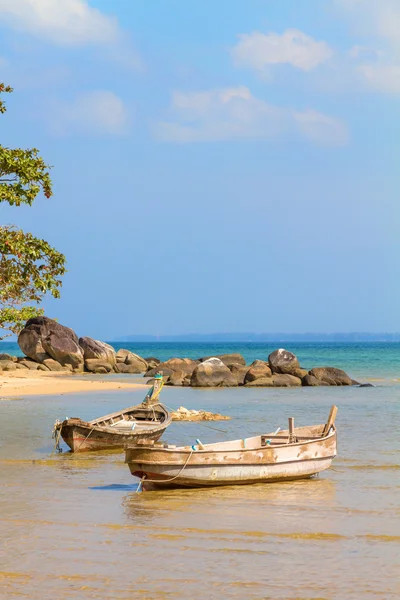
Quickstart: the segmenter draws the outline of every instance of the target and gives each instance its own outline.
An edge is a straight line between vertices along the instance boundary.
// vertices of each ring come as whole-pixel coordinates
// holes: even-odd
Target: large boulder
[[[62,365],[71,365],[74,372],[83,372],[84,362],[82,351],[78,343],[78,340],[71,337],[66,337],[60,329],[49,333],[42,341],[43,348],[50,357],[57,361]]]
[[[78,338],[72,329],[66,327],[47,317],[36,317],[28,320],[24,328],[19,335],[18,340],[19,346],[26,356],[35,361],[41,363],[48,358],[52,358],[64,365],[70,365],[75,370],[79,371],[83,369],[83,354],[79,346]]]
[[[353,381],[343,370],[332,367],[322,367],[318,368],[313,368],[309,373],[310,375],[323,382],[329,385],[340,386],[348,386],[353,385]]]
[[[196,366],[191,377],[191,387],[232,387],[237,385],[237,380],[226,365],[218,357],[213,357],[201,363]]]
[[[87,337],[80,337],[79,340],[79,345],[82,350],[85,361],[89,359],[100,359],[109,363],[113,368],[116,364],[116,353],[114,348],[110,345],[104,342]]]
[[[255,360],[250,366],[246,374],[245,379],[245,383],[249,383],[261,378],[263,379],[272,376],[271,370],[269,366],[266,362],[259,360]]]
[[[238,353],[232,353],[230,354],[226,354],[210,356],[203,357],[199,359],[199,362],[204,362],[212,358],[217,358],[223,362],[227,367],[233,364],[237,364],[246,365],[246,361],[242,355]]]
[[[270,366],[272,373],[281,374],[295,374],[296,371],[300,369],[300,366],[297,357],[292,353],[284,349],[278,349],[270,354],[268,358],[268,362]]]
[[[138,355],[128,350],[124,349],[119,349],[116,356],[117,365],[124,364],[129,365],[129,370],[124,370],[122,371],[118,369],[120,372],[139,373],[144,373],[148,368],[147,361]]]

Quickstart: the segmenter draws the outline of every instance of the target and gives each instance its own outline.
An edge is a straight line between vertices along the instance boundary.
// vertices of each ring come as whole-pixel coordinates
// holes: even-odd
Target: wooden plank
[[[289,437],[288,442],[290,443],[294,441],[294,419],[293,417],[289,417],[288,421],[289,425],[288,427],[289,431]]]
[[[323,436],[327,435],[332,426],[333,425],[334,425],[338,409],[337,405],[332,405],[329,415],[328,420],[324,427]]]

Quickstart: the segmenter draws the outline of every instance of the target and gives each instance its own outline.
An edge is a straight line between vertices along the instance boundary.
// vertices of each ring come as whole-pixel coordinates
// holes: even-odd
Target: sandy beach
[[[0,374],[0,398],[11,397],[42,395],[53,395],[86,392],[91,392],[111,390],[123,390],[148,387],[144,384],[107,380],[99,380],[98,376],[93,376],[89,374],[79,377],[62,373],[53,373],[30,371],[26,373],[19,371],[15,371]]]

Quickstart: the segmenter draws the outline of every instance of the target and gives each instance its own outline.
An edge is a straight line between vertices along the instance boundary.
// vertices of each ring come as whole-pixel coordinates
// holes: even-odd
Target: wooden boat
[[[76,452],[114,448],[123,448],[125,444],[137,442],[144,439],[155,441],[159,439],[171,422],[171,418],[166,408],[158,402],[158,397],[163,385],[162,376],[159,376],[141,404],[126,408],[121,411],[112,413],[87,422],[79,418],[68,418],[63,421],[56,421],[53,431],[53,436],[56,441],[55,446],[61,451],[59,444],[61,436],[72,452]]]
[[[336,455],[336,431],[334,423],[338,407],[333,406],[326,424],[294,428],[294,420],[290,417],[288,430],[237,440],[203,445],[198,439],[193,446],[178,447],[144,440],[136,444],[125,447],[125,460],[133,476],[140,477],[143,489],[151,489],[169,486],[188,487],[214,486],[271,482],[309,478],[329,468]]]

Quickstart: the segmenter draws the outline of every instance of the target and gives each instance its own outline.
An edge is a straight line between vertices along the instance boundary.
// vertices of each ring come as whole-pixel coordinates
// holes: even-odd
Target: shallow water
[[[94,598],[109,599],[160,598],[339,599],[399,598],[400,548],[399,502],[400,494],[399,433],[400,388],[387,386],[374,388],[229,389],[203,390],[180,388],[163,389],[163,400],[173,407],[204,408],[233,416],[231,421],[208,423],[173,423],[164,436],[167,441],[188,444],[199,438],[205,442],[267,432],[286,424],[288,416],[294,416],[296,425],[325,422],[332,402],[340,407],[337,421],[339,454],[332,468],[316,479],[289,483],[192,490],[176,490],[136,493],[137,482],[123,463],[123,455],[114,452],[52,455],[51,427],[55,419],[69,416],[94,417],[142,400],[143,391],[0,400],[0,598],[18,597],[35,599]]]

